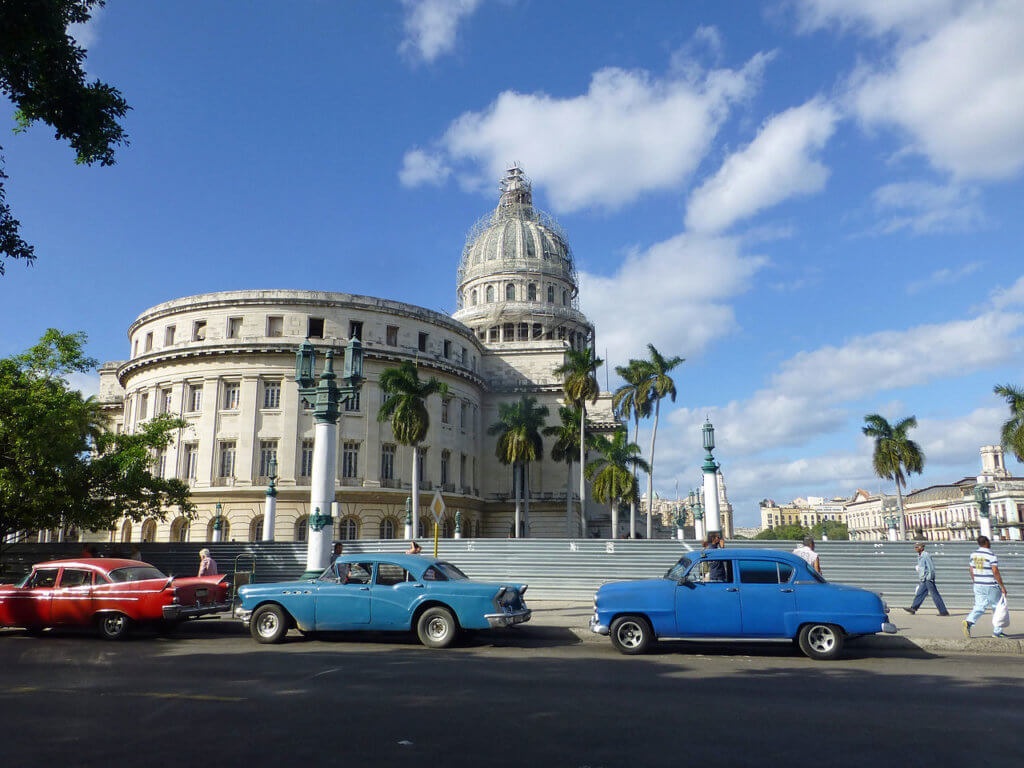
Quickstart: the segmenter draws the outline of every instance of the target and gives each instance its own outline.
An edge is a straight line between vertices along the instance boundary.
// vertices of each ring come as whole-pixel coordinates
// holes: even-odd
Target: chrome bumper
[[[177,620],[189,618],[211,613],[218,613],[227,611],[231,609],[231,602],[225,602],[223,603],[214,603],[203,605],[183,605],[175,604],[163,606],[162,611],[164,620]]]
[[[252,611],[243,609],[240,603],[235,605],[232,615],[237,620],[241,621],[246,628],[249,628],[251,619]]]
[[[609,635],[610,630],[607,626],[600,624],[598,616],[596,613],[590,618],[589,627],[592,632],[605,636]]]
[[[522,610],[501,613],[487,614],[484,616],[491,628],[501,628],[529,621],[533,612],[528,609],[520,609]]]
[[[887,621],[882,623],[881,628],[881,632],[889,634],[893,634],[897,633],[897,627],[892,623]]]

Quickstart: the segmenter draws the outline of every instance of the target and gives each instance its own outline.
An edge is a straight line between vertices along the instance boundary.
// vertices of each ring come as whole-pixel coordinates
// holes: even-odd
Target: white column
[[[677,540],[682,541],[684,538],[684,532],[682,528],[677,528],[677,537],[676,535]]]
[[[318,508],[321,515],[331,515],[335,494],[335,489],[337,458],[337,424],[317,421],[314,430],[314,446],[310,501],[310,513],[315,514]],[[310,528],[308,532],[307,570],[323,570],[328,566],[332,547],[333,526],[326,526],[318,532]]]
[[[222,529],[215,526],[212,533],[212,541],[215,543],[221,542],[223,537],[223,533]]]
[[[267,495],[265,505],[262,534],[262,541],[274,541],[274,536],[276,521],[276,493],[272,495]]]
[[[887,534],[888,541],[894,542],[899,540],[899,533],[897,528],[893,527],[889,527],[888,530],[888,536]]]
[[[703,518],[699,520],[695,519],[695,540],[699,542],[705,538],[706,533],[705,522]]]
[[[705,529],[709,533],[714,531],[721,532],[720,510],[717,477],[717,470],[705,470],[703,474],[704,503],[705,509],[704,515]]]
[[[980,534],[990,539],[991,541],[992,535],[991,518],[987,516],[982,517],[979,513],[979,520]]]

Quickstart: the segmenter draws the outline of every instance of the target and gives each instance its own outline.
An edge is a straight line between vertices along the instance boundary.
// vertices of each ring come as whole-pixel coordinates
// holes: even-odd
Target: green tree
[[[554,437],[555,441],[551,448],[551,456],[554,461],[567,463],[566,499],[566,532],[568,537],[573,536],[572,515],[572,464],[578,460],[580,452],[580,410],[572,406],[560,406],[558,411],[560,423],[547,427],[542,431],[545,436]]]
[[[906,539],[906,526],[904,516],[902,489],[907,483],[907,477],[913,473],[922,474],[925,458],[918,444],[910,439],[908,435],[909,430],[917,426],[916,418],[911,416],[891,425],[885,418],[878,414],[871,414],[865,417],[865,426],[861,429],[865,435],[874,439],[873,468],[878,477],[892,480],[896,483],[899,511],[899,532],[901,540]]]
[[[169,507],[179,507],[187,517],[195,514],[188,487],[179,480],[155,477],[151,472],[154,452],[170,445],[175,430],[187,426],[183,421],[164,416],[149,420],[133,435],[107,433],[103,413],[97,401],[69,388],[65,376],[94,369],[96,362],[84,355],[85,334],[65,334],[51,328],[30,351],[0,361],[0,547],[43,529],[109,529],[123,516],[135,521],[152,516],[163,519]]]
[[[792,524],[765,529],[756,534],[754,538],[761,540],[771,540],[800,541],[809,534],[809,531],[798,524]]]
[[[538,406],[535,397],[523,396],[519,401],[510,403],[498,403],[498,421],[489,427],[488,434],[497,437],[495,454],[503,464],[512,465],[515,503],[514,530],[516,538],[520,537],[522,498],[527,497],[527,522],[529,518],[528,496],[529,492],[529,463],[543,458],[543,441],[540,434],[550,410],[545,406]]]
[[[1003,425],[1001,431],[1001,444],[1007,451],[1012,452],[1019,462],[1024,462],[1024,389],[1010,385],[994,386],[994,393],[1005,398],[1010,408],[1010,417]]]
[[[603,435],[594,435],[591,443],[600,456],[586,465],[586,477],[592,481],[592,487],[595,499],[609,505],[611,514],[613,537],[618,524],[618,505],[637,496],[638,486],[635,470],[649,471],[649,466],[640,456],[640,448],[634,443],[628,442],[627,429],[618,428],[611,439]]]
[[[638,439],[639,421],[641,417],[647,418],[651,412],[650,389],[648,385],[649,369],[646,361],[631,359],[627,366],[617,366],[615,371],[625,382],[613,393],[612,406],[615,413],[620,419],[634,419],[634,444]],[[636,514],[637,500],[633,497],[630,501],[630,529],[629,538],[634,538],[636,533]],[[617,533],[613,530],[613,539]]]
[[[819,540],[826,536],[830,540],[836,541],[841,540],[849,540],[849,530],[846,524],[835,521],[826,520],[816,524],[811,528],[810,535],[814,538]]]
[[[592,348],[581,350],[570,348],[565,351],[565,361],[552,373],[563,378],[563,391],[568,402],[580,410],[580,428],[581,438],[579,447],[581,468],[580,487],[580,512],[581,536],[586,537],[586,495],[585,476],[587,440],[586,435],[586,402],[596,403],[600,390],[596,376],[596,371],[604,361],[596,357]]]
[[[653,475],[655,447],[660,411],[660,401],[667,396],[675,403],[677,392],[675,383],[669,374],[685,360],[679,356],[666,358],[651,344],[647,344],[651,359],[645,361],[648,375],[646,400],[653,402],[654,418],[649,456],[650,468],[648,475],[648,488],[647,492],[648,502],[647,533],[648,539],[652,538],[653,532],[654,500],[654,482]]]
[[[25,130],[38,120],[52,127],[58,140],[67,140],[76,154],[76,164],[114,165],[115,147],[129,143],[120,121],[130,109],[118,90],[99,80],[87,84],[83,67],[86,51],[67,34],[68,24],[88,22],[93,10],[103,5],[105,0],[4,0],[0,5],[0,90],[15,106],[16,133]],[[34,248],[20,236],[20,225],[7,204],[3,182],[5,178],[0,155],[0,275],[4,274],[4,257],[32,262],[35,258]]]
[[[406,359],[398,366],[385,369],[380,375],[379,385],[387,397],[380,407],[377,416],[379,423],[390,422],[395,439],[398,443],[412,448],[412,472],[411,497],[413,536],[417,536],[419,515],[419,445],[428,433],[430,421],[426,405],[426,399],[432,395],[448,396],[448,385],[433,377],[424,382],[419,378],[416,364]]]

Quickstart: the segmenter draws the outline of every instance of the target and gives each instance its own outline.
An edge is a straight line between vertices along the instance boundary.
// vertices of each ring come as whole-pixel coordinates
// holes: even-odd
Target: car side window
[[[348,563],[342,564],[339,568],[339,572],[341,576],[341,582],[345,584],[370,584],[373,567],[373,563]]]
[[[733,563],[728,560],[719,560],[701,560],[690,570],[687,576],[687,581],[707,583],[729,583],[733,581]]]
[[[783,584],[788,583],[792,577],[795,570],[792,566],[784,563],[777,563],[779,574],[779,582]]]
[[[445,575],[434,566],[429,566],[423,575],[423,581],[446,581],[449,579]]]
[[[26,586],[30,588],[52,588],[57,581],[58,569],[37,569],[33,574]]]
[[[383,563],[378,563],[377,569],[376,584],[383,586],[392,586],[409,580],[408,572],[400,566],[390,563]]]
[[[91,571],[80,569],[74,569],[64,568],[60,580],[60,586],[63,588],[78,587],[91,585],[93,580]]]

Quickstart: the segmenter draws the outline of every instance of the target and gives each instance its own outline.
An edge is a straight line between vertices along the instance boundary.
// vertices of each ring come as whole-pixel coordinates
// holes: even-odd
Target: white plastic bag
[[[993,611],[992,620],[994,627],[1001,629],[1008,627],[1010,622],[1008,605],[1005,593],[997,603]]]

